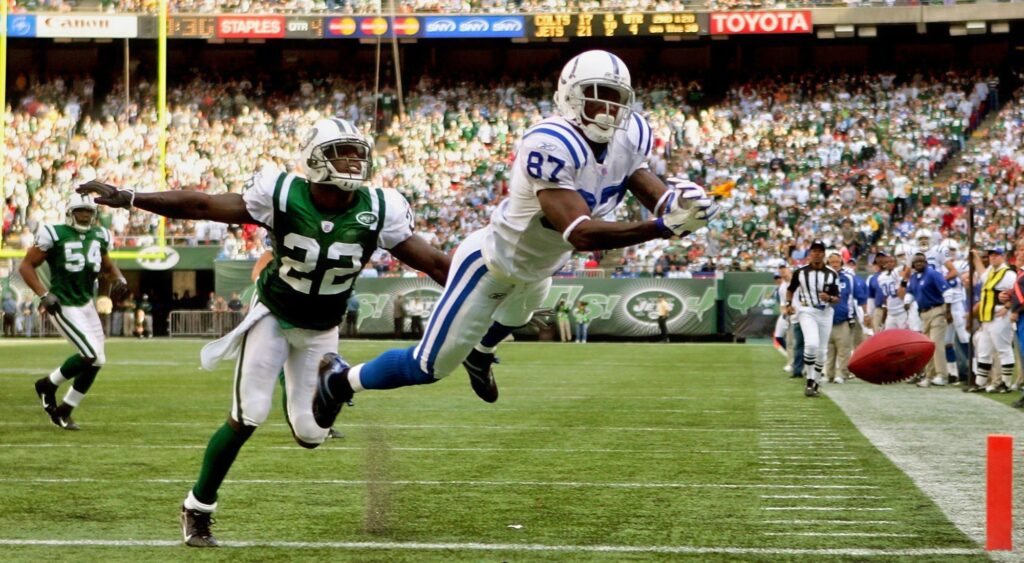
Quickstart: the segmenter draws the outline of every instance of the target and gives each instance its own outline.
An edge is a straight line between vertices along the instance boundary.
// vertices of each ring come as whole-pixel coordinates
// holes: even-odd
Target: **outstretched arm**
[[[653,221],[623,222],[612,222],[588,218],[591,212],[583,198],[576,191],[563,189],[544,189],[536,193],[545,218],[558,233],[577,250],[599,250],[620,248],[659,238],[667,238],[673,232],[666,230],[663,223]]]
[[[648,210],[656,215],[660,215],[663,210],[665,202],[664,196],[668,193],[668,190],[663,182],[652,172],[649,169],[643,168],[635,171],[630,177],[627,185],[629,190],[639,201]]]
[[[234,224],[254,224],[258,223],[250,214],[241,195],[232,193],[212,195],[190,190],[175,190],[159,192],[136,193],[94,180],[79,186],[77,192],[84,195],[96,195],[96,203],[117,208],[137,207],[169,218],[180,219],[209,220]]]
[[[425,273],[441,286],[445,285],[451,261],[449,256],[429,244],[422,238],[414,234],[404,241],[392,248],[389,252],[398,259],[419,271]]]

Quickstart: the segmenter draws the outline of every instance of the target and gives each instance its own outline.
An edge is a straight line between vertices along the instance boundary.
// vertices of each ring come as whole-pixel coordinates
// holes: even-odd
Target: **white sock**
[[[72,387],[68,389],[68,390],[63,400],[63,402],[72,406],[73,407],[77,407],[84,396],[85,395]]]
[[[195,498],[191,489],[183,503],[186,509],[193,510],[197,510],[202,512],[211,513],[215,511],[217,507],[217,503],[207,504],[202,503]]]
[[[349,383],[354,392],[360,392],[366,390],[361,384],[360,375],[361,369],[364,364],[358,364],[350,369],[347,375]]]
[[[63,375],[59,368],[56,368],[49,376],[50,382],[57,386],[59,386],[69,380],[65,377]]]
[[[497,346],[489,347],[485,346],[479,343],[474,346],[474,349],[482,353],[494,354],[496,352]]]

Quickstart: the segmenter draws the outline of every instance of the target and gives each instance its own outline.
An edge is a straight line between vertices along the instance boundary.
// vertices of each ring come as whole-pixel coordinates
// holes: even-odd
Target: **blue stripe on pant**
[[[434,373],[434,363],[454,320],[468,297],[473,291],[487,270],[480,250],[470,254],[449,281],[445,291],[431,315],[426,333],[416,346],[403,349],[390,350],[363,365],[359,373],[360,384],[367,389],[388,389],[435,382]],[[422,366],[424,355],[427,359],[425,370]],[[452,305],[446,313],[444,309],[450,302]]]

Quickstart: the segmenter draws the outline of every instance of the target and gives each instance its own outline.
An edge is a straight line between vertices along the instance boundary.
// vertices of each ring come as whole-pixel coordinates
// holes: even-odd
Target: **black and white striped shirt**
[[[827,300],[823,302],[818,294],[822,292],[833,293],[838,297],[838,287],[839,279],[836,271],[827,266],[820,269],[813,269],[809,264],[796,270],[793,275],[788,290],[794,293],[794,301],[802,306],[814,307],[821,309],[830,304]]]

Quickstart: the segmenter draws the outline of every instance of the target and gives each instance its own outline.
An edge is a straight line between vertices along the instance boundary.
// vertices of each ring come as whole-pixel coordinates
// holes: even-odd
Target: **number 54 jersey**
[[[571,256],[573,248],[543,215],[537,194],[544,189],[574,190],[588,205],[592,219],[602,219],[610,215],[624,200],[629,178],[636,170],[647,167],[646,161],[653,145],[651,128],[641,115],[634,113],[628,118],[626,129],[617,131],[602,154],[595,155],[582,134],[564,118],[556,116],[543,120],[526,131],[518,148],[510,182],[509,195],[494,211],[483,242],[484,257],[490,267],[520,281],[531,282],[550,277],[562,267]]]
[[[94,297],[96,290],[96,280],[101,268],[102,256],[107,254],[111,239],[109,232],[104,227],[95,226],[83,233],[67,225],[55,224],[44,226],[38,230],[35,245],[46,254],[46,261],[50,269],[50,286],[49,291],[57,297],[62,305],[77,307],[84,306]]]
[[[325,331],[338,325],[346,309],[346,303],[358,274],[378,247],[389,250],[412,236],[412,213],[405,198],[394,189],[364,188],[356,190],[353,206],[340,214],[322,214],[313,204],[309,182],[303,177],[268,169],[255,174],[243,196],[250,215],[272,232],[273,258],[257,280],[258,299],[286,326]]]

